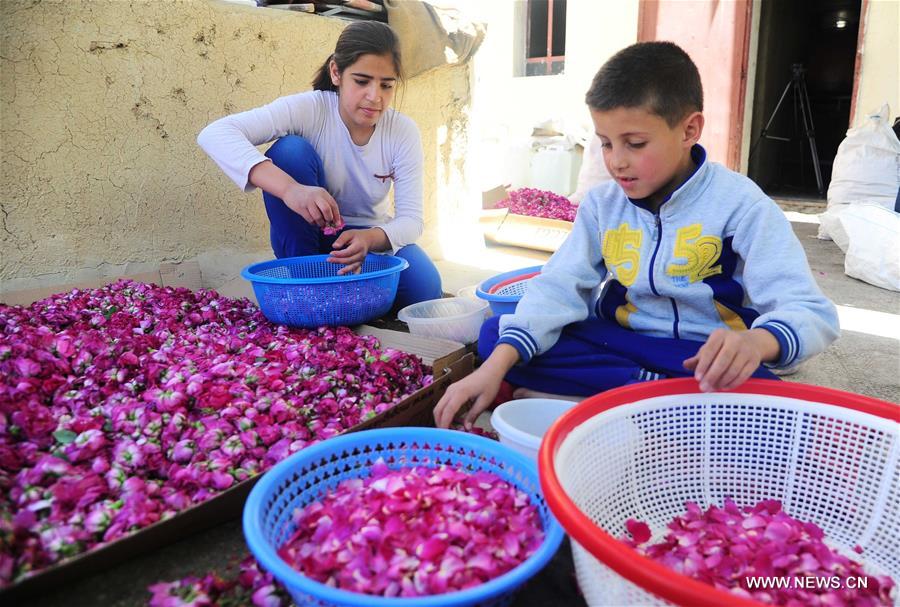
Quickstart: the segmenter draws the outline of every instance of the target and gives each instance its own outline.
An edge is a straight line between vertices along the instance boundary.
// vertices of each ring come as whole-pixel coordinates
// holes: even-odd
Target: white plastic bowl
[[[501,443],[535,460],[544,434],[560,416],[578,403],[572,401],[537,398],[510,400],[498,406],[491,416],[491,425],[498,434]]]
[[[407,306],[398,312],[398,319],[408,324],[411,334],[446,339],[468,344],[478,339],[481,326],[485,319],[488,311],[488,302],[461,297],[428,300]]]
[[[477,284],[471,285],[460,288],[456,293],[456,297],[461,297],[473,299],[478,299],[476,293],[478,285]]]
[[[459,289],[456,294],[457,297],[464,298],[472,299],[476,301],[484,301],[477,297],[476,292],[478,288],[478,284],[473,284]],[[493,315],[492,311],[488,309],[485,317],[490,317]]]

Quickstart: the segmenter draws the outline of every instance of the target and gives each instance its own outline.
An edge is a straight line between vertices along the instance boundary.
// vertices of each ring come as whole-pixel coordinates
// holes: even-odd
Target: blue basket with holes
[[[337,272],[345,265],[326,261],[329,255],[314,255],[279,259],[253,264],[243,269],[240,276],[251,282],[261,311],[270,321],[295,327],[312,328],[322,326],[357,325],[385,315],[390,309],[396,296],[400,273],[410,265],[405,259],[389,255],[368,254],[359,273],[339,276]]]
[[[251,491],[243,511],[243,528],[247,544],[257,561],[287,588],[297,605],[383,607],[426,607],[501,606],[510,604],[517,589],[545,566],[557,551],[565,534],[544,501],[535,463],[498,442],[462,432],[429,428],[386,428],[358,432],[332,438],[302,450],[278,464],[262,476]],[[377,458],[383,458],[390,468],[417,466],[459,465],[470,471],[484,470],[495,474],[523,491],[538,508],[545,536],[537,551],[515,568],[479,586],[450,593],[421,597],[391,598],[361,594],[335,588],[310,579],[292,568],[278,556],[277,549],[297,531],[293,519],[294,511],[322,498],[326,492],[346,479],[366,477]]]
[[[489,302],[492,313],[496,316],[514,313],[518,303],[526,291],[530,279],[539,274],[544,266],[539,265],[502,273],[485,280],[476,288],[476,296]]]

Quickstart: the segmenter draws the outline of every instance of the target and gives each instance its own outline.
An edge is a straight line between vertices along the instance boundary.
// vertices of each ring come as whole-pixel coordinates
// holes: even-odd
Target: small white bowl
[[[456,293],[456,297],[463,297],[473,299],[478,299],[476,295],[477,284],[471,285],[460,288]]]
[[[508,401],[500,405],[493,411],[490,421],[492,426],[499,436],[501,443],[535,460],[543,437],[552,424],[563,414],[578,403],[572,401],[540,398],[527,398]]]
[[[477,296],[476,292],[478,288],[479,284],[473,284],[459,289],[456,294],[457,297],[463,298],[467,298],[472,299],[478,301],[483,301]],[[489,317],[493,316],[492,310],[488,309],[486,316]]]
[[[488,311],[488,302],[464,297],[456,297],[428,300],[407,306],[398,312],[398,319],[408,324],[411,334],[446,339],[467,344],[477,341],[481,326],[485,319]]]

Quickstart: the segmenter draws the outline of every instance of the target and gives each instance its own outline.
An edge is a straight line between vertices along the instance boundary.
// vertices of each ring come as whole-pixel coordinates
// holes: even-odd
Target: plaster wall
[[[267,220],[259,193],[243,194],[195,144],[196,135],[207,123],[223,115],[264,104],[279,96],[309,89],[312,75],[329,53],[346,21],[273,9],[261,9],[208,0],[124,1],[6,0],[0,3],[0,183],[0,287],[7,290],[67,282],[92,275],[117,275],[150,264],[194,258],[223,261],[228,255],[270,255]],[[435,233],[438,201],[456,204],[444,191],[463,181],[463,150],[468,127],[470,66],[446,66],[408,81],[394,104],[419,124],[425,153],[425,201],[426,233],[420,243],[437,256]]]
[[[895,0],[869,0],[867,14],[862,17],[865,21],[864,39],[861,44],[862,58],[859,77],[859,86],[855,108],[855,115],[851,117],[851,126],[858,126],[864,123],[867,115],[878,111],[883,103],[889,103],[891,111],[891,123],[900,113],[900,3]]]

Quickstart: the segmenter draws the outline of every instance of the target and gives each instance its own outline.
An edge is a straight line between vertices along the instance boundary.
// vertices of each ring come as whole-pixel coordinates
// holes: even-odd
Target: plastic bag
[[[900,291],[900,214],[876,204],[853,204],[846,209],[837,217],[847,243],[845,262],[845,274],[885,289]],[[835,234],[835,241],[839,243],[839,237]]]
[[[894,208],[900,186],[900,142],[890,126],[890,106],[885,103],[877,113],[870,115],[864,125],[848,130],[846,137],[840,145],[834,160],[832,175],[827,194],[828,208],[821,222],[818,237],[822,239],[832,238],[828,226],[834,225],[833,221],[851,205],[859,203],[872,203],[890,210]]]

